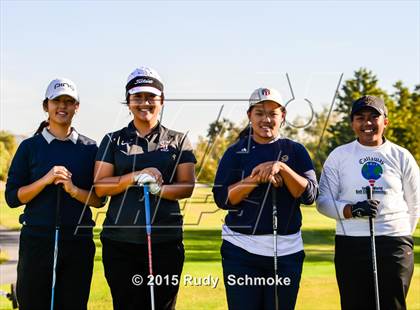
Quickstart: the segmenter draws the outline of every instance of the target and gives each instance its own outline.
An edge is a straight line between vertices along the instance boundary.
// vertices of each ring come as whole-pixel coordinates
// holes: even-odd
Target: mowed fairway
[[[184,241],[186,252],[186,260],[180,286],[180,292],[178,296],[177,309],[227,309],[219,251],[221,242],[220,231],[225,212],[214,205],[210,189],[197,188],[191,200],[181,202],[181,208],[184,215]],[[303,234],[306,256],[299,295],[296,309],[339,309],[339,295],[334,273],[333,256],[334,232],[335,222],[319,214],[314,207],[303,207]],[[104,276],[101,258],[101,245],[98,235],[101,229],[97,228],[95,232],[96,251],[94,273],[89,303],[89,309],[112,309],[112,302],[110,292]],[[409,309],[420,309],[420,230],[418,226],[415,236],[415,258],[416,264],[408,298]],[[18,227],[18,216],[22,209],[10,209],[5,205],[2,193],[0,200],[0,224],[12,227]],[[219,280],[215,289],[206,283],[194,283],[188,279],[209,279],[210,275],[213,280]],[[95,210],[94,214],[98,227],[103,223],[105,209]],[[11,309],[10,304],[4,297],[0,297],[0,309]],[[1,289],[8,289],[8,286],[2,286]]]

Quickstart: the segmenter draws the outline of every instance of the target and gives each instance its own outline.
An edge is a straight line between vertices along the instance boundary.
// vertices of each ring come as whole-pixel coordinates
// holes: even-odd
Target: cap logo
[[[153,83],[153,80],[149,79],[137,79],[134,83],[134,85],[137,85],[142,83],[151,84]]]
[[[75,90],[73,86],[73,85],[63,82],[65,83],[57,83],[54,85],[54,89],[61,87],[67,87],[71,89],[72,91],[76,91]]]
[[[375,98],[371,96],[366,96],[365,98],[365,102],[367,105],[371,105],[375,103]]]
[[[126,88],[126,93],[128,93],[132,88],[145,86],[154,88],[162,92],[163,92],[163,85],[158,79],[151,77],[137,76],[139,77],[134,78],[127,83]]]
[[[270,90],[266,88],[265,88],[261,90],[262,95],[265,96],[269,96],[270,94]]]

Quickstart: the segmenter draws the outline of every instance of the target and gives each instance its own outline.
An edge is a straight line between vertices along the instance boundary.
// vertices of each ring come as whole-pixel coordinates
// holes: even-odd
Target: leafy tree
[[[391,96],[395,101],[393,108],[389,110],[389,117],[390,123],[387,129],[386,135],[391,141],[408,149],[413,155],[418,163],[420,163],[420,144],[418,134],[420,131],[420,85],[415,86],[414,91],[410,92],[408,88],[404,86],[402,81],[399,81],[394,84],[395,91]]]
[[[11,160],[16,150],[17,145],[16,142],[15,137],[10,133],[6,131],[0,131],[0,179],[1,181],[5,181],[7,177],[7,175]]]
[[[298,116],[290,123],[286,123],[286,125],[285,126],[280,128],[280,135],[293,140],[297,140],[297,141],[301,140],[300,134],[302,130],[294,126],[304,124],[304,122],[302,118]],[[288,120],[287,115],[286,116],[286,120]]]
[[[399,81],[394,84],[395,91],[390,95],[379,86],[379,81],[372,71],[362,68],[354,72],[354,77],[346,81],[337,96],[337,106],[330,114],[326,107],[320,112],[316,112],[313,122],[302,130],[289,125],[284,126],[281,130],[282,135],[289,138],[300,142],[305,145],[314,163],[316,172],[319,178],[324,163],[329,153],[336,147],[354,140],[355,136],[351,128],[350,113],[353,101],[364,95],[374,95],[382,98],[387,106],[390,123],[385,134],[389,140],[409,150],[415,157],[418,163],[420,162],[420,143],[418,137],[420,130],[420,85],[416,86],[412,92]],[[196,154],[198,159],[197,174],[199,182],[213,182],[218,163],[226,148],[234,142],[238,136],[240,129],[246,127],[246,121],[238,127],[227,119],[210,123],[206,138],[200,136],[196,149]],[[304,121],[298,117],[291,123],[299,124]]]
[[[328,132],[332,134],[329,139],[328,144],[328,153],[338,146],[352,141],[355,137],[351,128],[349,116],[351,110],[352,102],[363,95],[372,95],[380,97],[384,100],[388,110],[388,117],[390,121],[385,133],[387,139],[409,150],[416,159],[419,164],[420,160],[420,145],[418,137],[418,132],[420,132],[420,85],[417,85],[412,93],[400,80],[394,84],[395,91],[390,95],[378,86],[378,79],[371,71],[362,68],[354,72],[354,78],[347,80],[344,84],[338,97],[338,103],[335,111],[338,116],[337,122],[328,128]]]
[[[353,101],[364,95],[372,95],[381,97],[385,102],[388,108],[392,110],[394,106],[394,104],[388,94],[378,86],[378,80],[372,71],[362,68],[354,72],[354,78],[347,80],[342,87],[341,91],[337,97],[337,106],[334,111],[337,113],[337,122],[329,127],[328,131],[331,135],[328,141],[328,153],[338,146],[350,142],[355,139],[350,123],[350,119],[349,117]]]
[[[221,121],[210,123],[206,137],[200,137],[195,149],[195,153],[197,157],[198,163],[196,166],[196,173],[198,182],[212,183],[214,179],[218,164],[221,157],[227,148],[234,143],[238,136],[240,131],[247,126],[247,120],[244,120],[238,127],[226,118]],[[333,135],[326,130],[326,124],[334,123],[336,119],[335,112],[328,118],[328,109],[324,108],[321,112],[315,113],[313,121],[310,125],[302,129],[287,125],[280,129],[281,135],[304,144],[313,160],[318,177],[319,176],[324,162],[328,154],[328,140]],[[303,120],[298,117],[291,124],[303,124]]]
[[[329,113],[329,110],[326,106],[322,111],[316,112],[313,120],[312,124],[304,129],[304,135],[301,143],[304,144],[310,155],[314,165],[316,173],[319,179],[322,169],[322,168],[325,161],[329,154],[329,142],[333,134],[327,130],[331,125],[336,123],[337,119],[337,113],[333,112]]]
[[[223,154],[228,147],[235,142],[242,127],[238,127],[231,121],[225,118],[221,119],[223,120],[216,121],[209,124],[209,128],[207,132],[207,136],[205,137],[200,136],[195,149],[195,153],[197,157],[196,174],[198,182],[201,182],[211,184],[213,183],[218,164]]]
[[[8,168],[8,164],[10,161],[10,155],[7,149],[6,149],[5,145],[3,141],[0,141],[0,181],[5,181],[7,177]]]
[[[315,112],[312,122],[307,126],[303,128],[298,128],[291,126],[285,127],[282,132],[283,136],[303,144],[307,150],[313,162],[317,176],[319,177],[322,170],[322,167],[329,153],[329,146],[328,142],[332,135],[332,133],[327,130],[331,124],[335,124],[337,117],[337,113],[333,112],[329,113],[329,108],[325,107],[319,112]],[[305,123],[298,116],[292,123],[296,124]]]

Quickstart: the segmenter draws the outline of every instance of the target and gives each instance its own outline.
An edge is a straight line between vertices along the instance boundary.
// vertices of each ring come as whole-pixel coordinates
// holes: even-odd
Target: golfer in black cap
[[[405,149],[387,140],[384,136],[385,129],[389,123],[387,110],[382,99],[374,96],[364,96],[353,102],[350,118],[352,129],[357,137],[354,141],[336,148],[328,157],[324,165],[320,181],[320,195],[317,201],[317,208],[323,214],[337,220],[336,230],[335,259],[336,275],[340,293],[342,309],[374,309],[379,307],[383,309],[406,309],[406,298],[413,272],[413,234],[420,215],[420,207],[419,168],[413,156]],[[376,246],[377,280],[379,295],[375,291],[375,281],[372,245]],[[374,219],[374,236],[370,235],[369,218]],[[375,306],[377,294],[379,297],[379,304]],[[373,192],[372,197],[368,196],[369,190]],[[372,238],[376,241],[372,244]]]
[[[146,67],[136,69],[129,75],[126,87],[126,103],[134,118],[127,126],[104,137],[98,151],[96,166],[95,189],[98,196],[111,196],[109,206],[101,235],[105,273],[112,294],[114,309],[148,309],[152,305],[157,309],[174,309],[184,260],[184,249],[182,241],[182,220],[178,200],[192,196],[194,185],[194,166],[196,162],[191,145],[186,135],[169,129],[160,124],[159,117],[164,102],[163,83],[156,70]],[[152,180],[150,187],[150,203],[152,252],[148,247],[145,224],[145,205],[142,184],[146,180]],[[154,281],[155,306],[149,290],[150,281]],[[149,276],[149,260],[152,256],[154,279]]]

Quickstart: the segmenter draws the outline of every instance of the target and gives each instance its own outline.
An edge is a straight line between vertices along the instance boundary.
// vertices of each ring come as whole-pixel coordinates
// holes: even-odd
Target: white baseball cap
[[[79,102],[79,97],[76,85],[70,80],[66,78],[57,78],[53,80],[52,80],[48,86],[46,92],[45,96],[46,98],[51,100],[59,96],[63,95],[67,95],[73,98],[78,102]]]
[[[254,90],[250,97],[249,102],[249,106],[251,107],[263,101],[272,101],[280,105],[281,106],[283,106],[283,100],[279,92],[276,90],[272,88],[259,88],[255,90]]]
[[[142,92],[146,92],[154,94],[161,97],[163,90],[163,85],[162,80],[157,71],[151,68],[147,67],[141,67],[137,68],[128,76],[126,88],[126,96],[130,94],[134,94]]]

